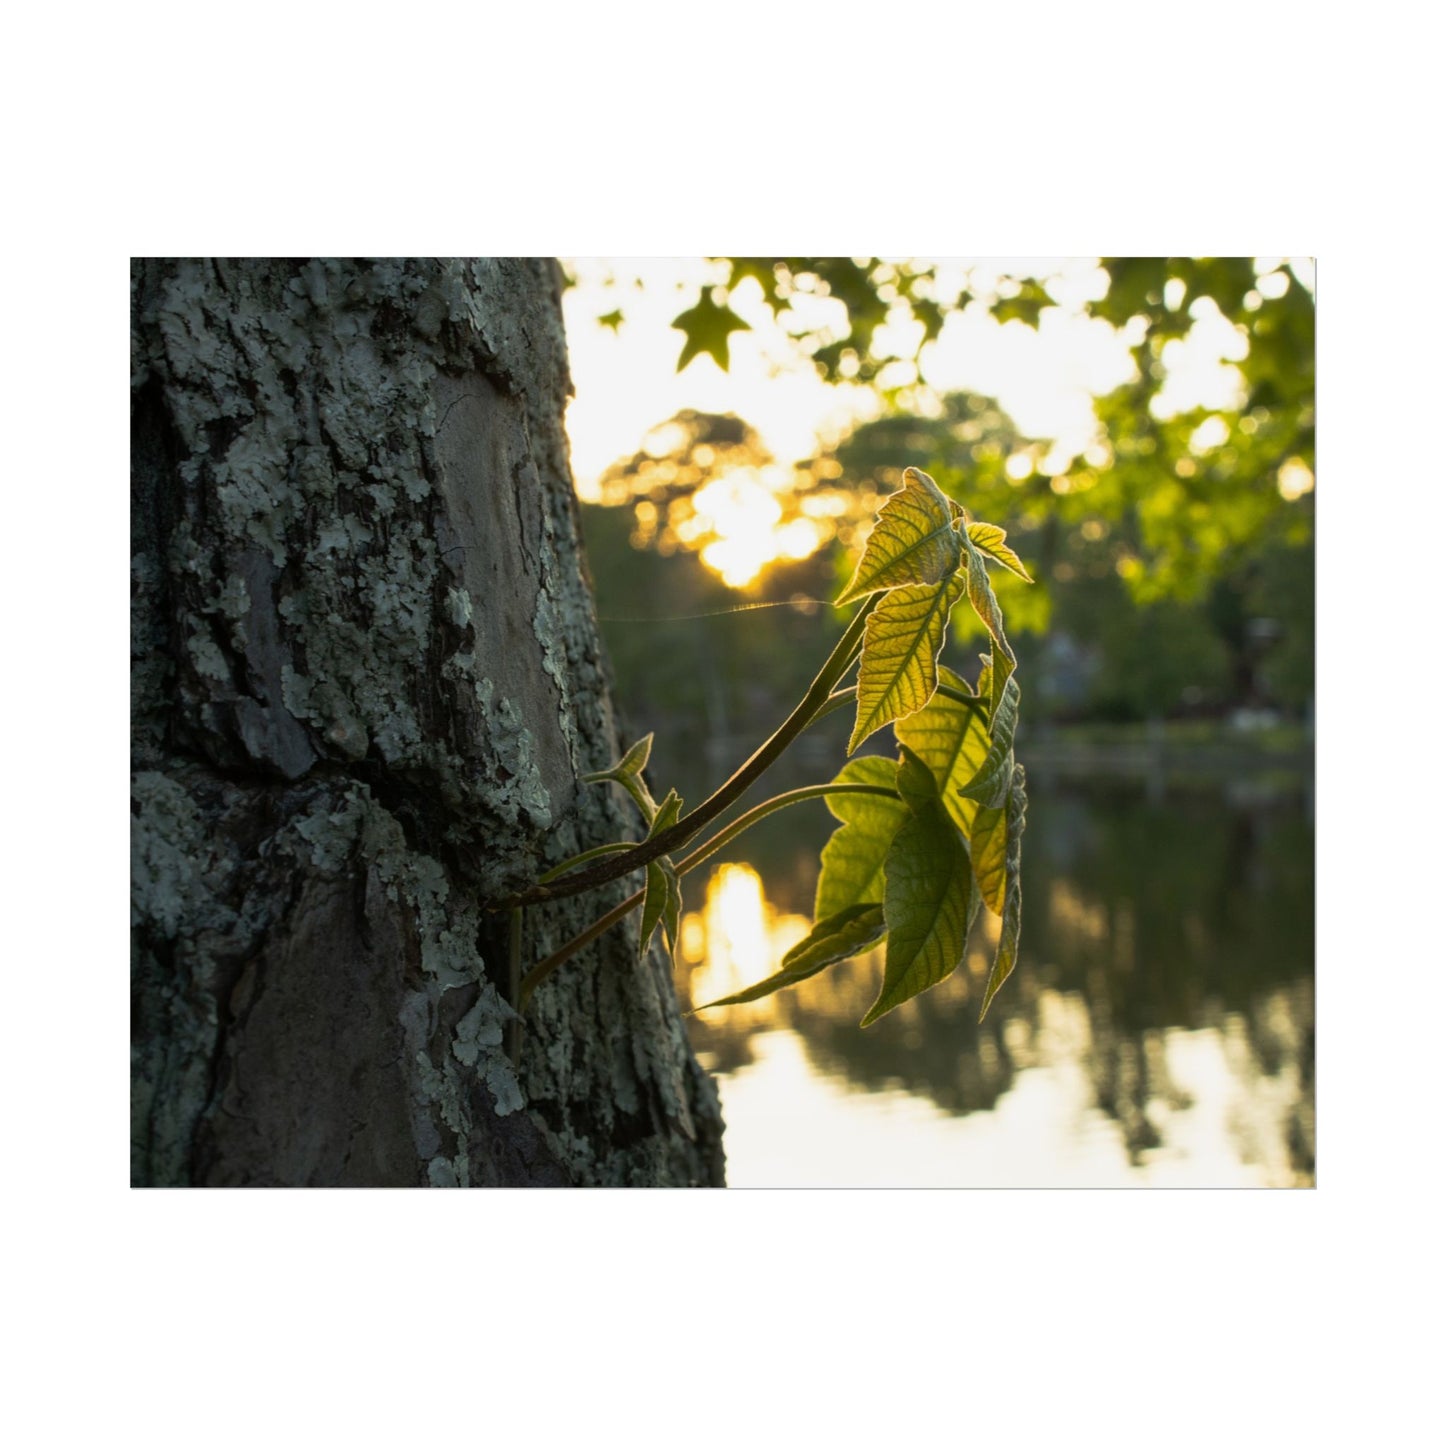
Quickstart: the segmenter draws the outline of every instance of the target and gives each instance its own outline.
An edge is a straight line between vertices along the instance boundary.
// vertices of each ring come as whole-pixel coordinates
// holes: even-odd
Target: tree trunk
[[[635,916],[555,974],[531,1002],[518,1067],[507,1056],[506,918],[485,908],[570,853],[636,832],[611,790],[576,781],[617,757],[604,662],[583,570],[562,420],[568,385],[557,267],[542,261],[140,261],[132,265],[133,794],[132,1183],[232,1185],[721,1184],[721,1122],[714,1090],[687,1047],[666,959],[656,947],[637,963]],[[625,894],[623,885],[527,913],[526,956],[538,959]]]

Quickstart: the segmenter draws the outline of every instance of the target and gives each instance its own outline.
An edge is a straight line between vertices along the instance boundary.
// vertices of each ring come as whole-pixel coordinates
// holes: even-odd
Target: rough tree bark
[[[635,831],[611,790],[576,782],[618,755],[603,661],[581,556],[562,419],[568,383],[557,267],[541,261],[140,261],[132,266],[133,792],[133,1183],[229,1185],[721,1184],[721,1122],[714,1089],[688,1050],[666,961],[655,948],[637,965],[635,928],[618,928],[537,991],[516,1070],[505,1052],[506,924],[484,907],[575,851]],[[539,958],[624,894],[623,887],[529,912],[527,952]]]

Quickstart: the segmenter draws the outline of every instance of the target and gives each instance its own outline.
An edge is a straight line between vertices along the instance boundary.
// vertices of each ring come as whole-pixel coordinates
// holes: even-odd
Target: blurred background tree
[[[584,518],[605,615],[679,618],[745,601],[797,601],[767,622],[666,623],[639,633],[631,623],[604,623],[624,698],[645,698],[651,724],[705,715],[714,736],[793,690],[818,646],[784,646],[797,622],[832,594],[850,569],[852,539],[910,464],[924,469],[974,514],[1004,526],[1038,585],[998,577],[999,596],[1033,680],[1032,719],[1113,722],[1160,718],[1308,715],[1313,695],[1314,309],[1311,268],[1248,258],[1103,258],[1104,287],[1081,310],[1118,331],[1130,351],[1134,377],[1095,398],[1096,436],[1075,455],[1021,431],[995,399],[963,392],[939,393],[923,380],[919,365],[951,316],[978,308],[1004,323],[1045,330],[1060,301],[1058,277],[952,270],[914,259],[712,257],[714,283],[697,286],[671,324],[682,334],[677,367],[728,365],[731,342],[751,325],[734,307],[741,292],[758,290],[777,324],[826,382],[869,386],[878,396],[877,414],[790,467],[778,467],[748,423],[736,417],[685,411],[654,428],[636,454],[611,466]],[[1208,399],[1182,406],[1178,374],[1193,356],[1218,356]],[[697,673],[699,645],[717,665]],[[625,306],[598,319],[616,328]]]

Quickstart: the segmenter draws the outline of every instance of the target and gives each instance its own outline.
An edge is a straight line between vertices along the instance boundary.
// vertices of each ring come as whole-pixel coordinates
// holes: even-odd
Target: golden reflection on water
[[[865,1032],[857,1024],[882,985],[883,948],[762,999],[697,1015],[689,1026],[703,1065],[718,1075],[728,1124],[729,1179],[732,1184],[1313,1185],[1313,1169],[1301,1169],[1291,1135],[1304,1128],[1313,1160],[1313,1078],[1301,1072],[1305,1033],[1313,1034],[1313,989],[1308,981],[1259,994],[1248,1015],[1212,1006],[1190,1027],[1123,1029],[1094,981],[1082,993],[1043,986],[1022,966],[1012,1006],[994,1010],[985,1029],[975,1023],[977,1001],[998,935],[999,922],[984,910],[975,926],[966,963],[942,984]],[[767,977],[810,928],[809,917],[770,905],[759,872],[744,863],[715,866],[707,880],[702,907],[683,918],[678,967],[678,988],[691,1007],[734,993]],[[1078,955],[1086,980],[1099,970],[1084,957],[1097,951],[1125,975],[1135,972],[1136,921],[1129,907],[1105,910],[1060,879],[1045,894],[1056,955]]]
[[[725,863],[713,869],[708,879],[703,910],[684,915],[680,952],[683,963],[690,966],[685,975],[686,994],[694,1006],[741,991],[774,972],[788,950],[806,935],[811,925],[807,916],[775,910],[765,898],[760,874],[747,864]],[[727,1011],[735,1022],[756,1028],[777,1015],[777,994],[747,1004],[734,1006]],[[718,1015],[709,1015],[708,1022],[717,1022]]]
[[[760,874],[746,863],[725,863],[714,868],[708,877],[703,908],[683,915],[679,951],[679,988],[691,1008],[745,989],[775,972],[788,951],[807,935],[812,925],[809,916],[777,909],[767,901]],[[875,1000],[882,983],[885,949],[880,947],[826,970],[824,974],[753,1002],[701,1014],[702,1023],[725,1032],[747,1033],[763,1027],[786,1025],[797,1004],[819,1018],[857,1023]],[[961,1003],[982,989],[1000,933],[1000,920],[982,909],[972,932],[963,967],[937,987],[935,997]],[[896,1011],[904,1021],[919,1006],[911,1000]]]

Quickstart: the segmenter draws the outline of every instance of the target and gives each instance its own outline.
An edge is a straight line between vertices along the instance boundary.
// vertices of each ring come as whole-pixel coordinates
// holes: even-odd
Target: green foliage
[[[993,315],[1001,322],[1016,320],[1036,330],[1043,310],[1057,304],[1044,286],[1035,280],[1027,278],[1017,284],[1017,289],[1008,288],[1011,294],[1001,294],[991,307]]]
[[[991,997],[1014,964],[1021,906],[1017,880],[1024,793],[1023,772],[1014,765],[1012,746],[1021,696],[999,606],[986,571],[983,553],[969,538],[962,508],[951,509],[929,475],[908,469],[903,489],[886,503],[844,597],[871,591],[894,579],[866,621],[857,688],[857,718],[848,751],[889,721],[895,726],[900,758],[853,757],[834,780],[834,786],[868,784],[891,795],[838,793],[827,802],[841,824],[823,848],[812,937],[820,942],[808,975],[851,953],[826,957],[838,918],[879,903],[887,936],[884,985],[862,1023],[869,1024],[952,973],[964,955],[969,930],[982,900],[1004,919],[1005,931],[990,981]],[[955,673],[935,663],[949,612],[965,593],[994,636],[976,694]],[[936,530],[944,517],[960,542],[948,551],[939,545]],[[777,988],[796,980],[796,959],[769,983]],[[938,576],[940,559],[951,556],[952,575]],[[993,701],[994,678],[1001,679],[998,701]]]
[[[861,1022],[867,1026],[912,997],[948,977],[963,958],[968,931],[978,906],[965,843],[947,815],[930,770],[906,748],[900,748],[898,787],[911,812],[896,833],[885,860],[884,919],[888,930],[884,980],[879,995]]]
[[[1142,608],[1132,602],[1121,585],[1093,587],[1094,597],[1082,599],[1078,615],[1080,627],[1108,639],[1108,646],[1101,649],[1090,693],[1093,712],[1115,722],[1139,721],[1173,712],[1188,694],[1210,699],[1224,695],[1230,684],[1230,652],[1207,610],[1164,599]]]
[[[1043,312],[1058,305],[1048,276],[1018,274],[953,288],[933,264],[892,258],[715,258],[728,267],[719,298],[756,283],[775,316],[827,380],[874,383],[890,411],[857,431],[825,459],[853,477],[895,487],[898,467],[912,465],[933,475],[944,492],[969,498],[1027,541],[1032,569],[1043,585],[1030,596],[1004,591],[1015,629],[1043,633],[1078,580],[1116,575],[1141,610],[1164,602],[1201,603],[1224,577],[1248,577],[1259,560],[1283,548],[1312,549],[1315,452],[1315,310],[1313,296],[1294,271],[1274,261],[1235,257],[1105,257],[1100,263],[1108,288],[1083,311],[1128,335],[1137,377],[1095,401],[1101,442],[1058,470],[1041,471],[1047,447],[1019,434],[993,404],[979,398],[942,398],[941,416],[904,411],[928,400],[919,383],[919,353],[965,305],[985,308],[998,320],[1037,327]],[[1176,349],[1222,319],[1238,344],[1230,362],[1240,382],[1237,402],[1174,413],[1164,406],[1164,392]],[[1283,699],[1310,695],[1302,636],[1298,630],[1254,678]],[[840,304],[844,321],[820,331],[792,302],[822,295]],[[1236,680],[1248,673],[1244,644],[1226,639]],[[1148,712],[1172,711],[1180,698],[1153,696]],[[913,349],[881,344],[907,334],[912,321]],[[1186,685],[1196,694],[1209,689],[1193,678]]]
[[[951,691],[936,693],[927,707],[895,724],[895,736],[929,767],[954,824],[968,837],[978,805],[964,795],[964,787],[977,775],[989,752],[991,740],[986,697],[973,697],[962,679],[946,667],[939,668],[940,683]]]
[[[522,985],[522,1005],[539,982],[614,917],[641,903],[640,949],[645,951],[661,923],[671,951],[678,940],[681,874],[763,816],[802,798],[823,795],[840,824],[822,850],[813,927],[770,979],[702,1007],[749,1002],[884,942],[885,956],[882,990],[861,1021],[866,1026],[950,975],[963,959],[970,927],[985,901],[1003,922],[984,1007],[1012,969],[1018,946],[1021,903],[1019,884],[1025,782],[1012,754],[1021,690],[985,559],[1012,568],[1001,528],[971,522],[926,473],[908,469],[903,486],[883,507],[844,597],[866,599],[791,717],[723,787],[687,817],[675,789],[656,805],[641,774],[650,754],[650,734],[611,768],[588,776],[588,782],[614,782],[626,790],[650,823],[646,840],[631,851],[608,845],[549,870],[549,883],[508,901],[508,906],[584,890],[643,866],[643,890],[534,968]],[[815,719],[846,695],[834,690],[856,663],[856,717],[848,752],[889,722],[896,728],[898,757],[851,757],[830,785],[799,790],[759,805],[675,864],[670,851],[723,811]],[[937,661],[951,610],[966,595],[992,638],[976,691]],[[569,871],[603,854],[612,855],[583,873]]]

